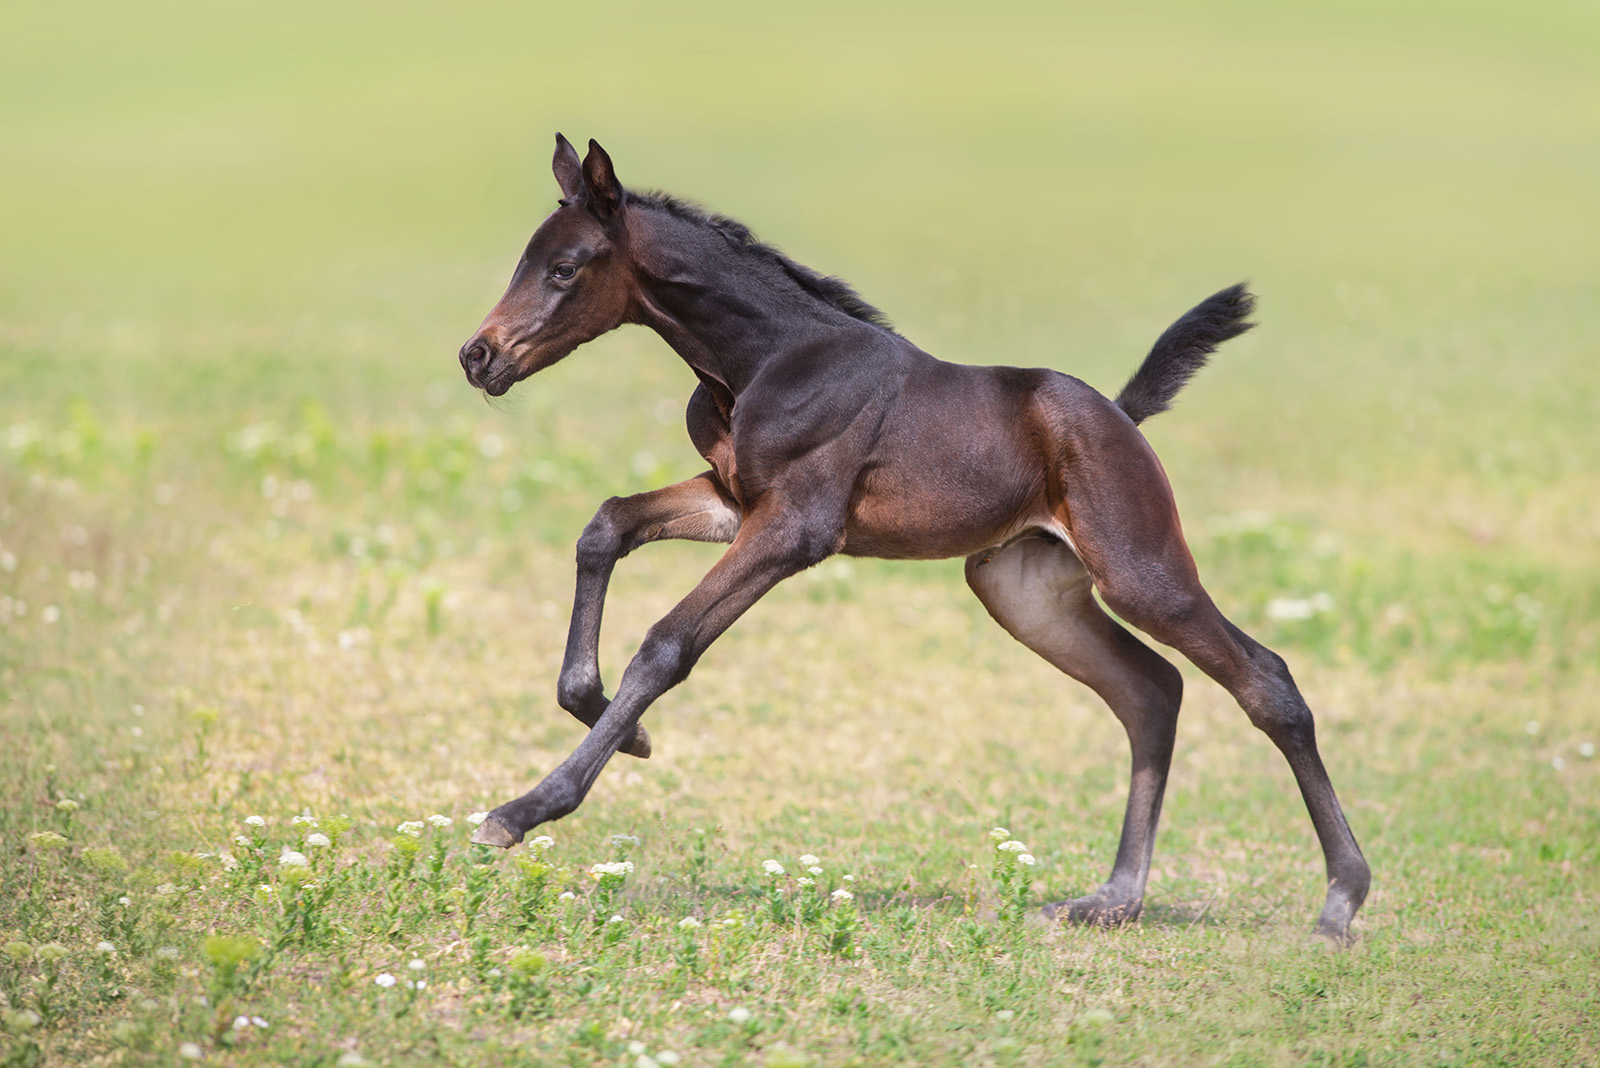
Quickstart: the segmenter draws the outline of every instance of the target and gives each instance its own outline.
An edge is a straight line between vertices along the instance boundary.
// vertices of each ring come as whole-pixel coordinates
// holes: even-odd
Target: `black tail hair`
[[[1137,424],[1168,409],[1174,397],[1202,367],[1220,344],[1251,329],[1255,325],[1245,320],[1254,311],[1255,299],[1242,282],[1215,294],[1194,307],[1166,329],[1138,369],[1118,394],[1115,403]]]

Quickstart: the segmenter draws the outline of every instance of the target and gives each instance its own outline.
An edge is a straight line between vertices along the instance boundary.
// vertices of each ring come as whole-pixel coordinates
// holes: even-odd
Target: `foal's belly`
[[[935,361],[911,378],[886,415],[870,457],[854,487],[846,522],[844,553],[853,555],[909,559],[934,559],[968,555],[1002,543],[1031,528],[1064,533],[1049,506],[1046,486],[1050,466],[1041,452],[1042,439],[1031,413],[1030,397],[1048,372],[947,364]]]
[[[1055,529],[1060,525],[1045,504],[1042,472],[1030,472],[1024,478],[1009,478],[993,469],[973,469],[958,463],[952,465],[872,471],[862,477],[846,518],[844,554],[895,559],[937,559],[965,556],[1005,542],[1028,529]]]

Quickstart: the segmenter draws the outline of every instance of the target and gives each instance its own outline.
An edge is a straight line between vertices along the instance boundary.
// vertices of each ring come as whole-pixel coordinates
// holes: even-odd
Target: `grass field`
[[[1599,1063],[1600,661],[1600,211],[1600,17],[1582,3],[967,5],[823,5],[757,14],[746,6],[41,4],[8,7],[0,57],[0,1064],[458,1065],[1571,1065]],[[1193,670],[1144,919],[1120,931],[1056,928],[1034,918],[1039,904],[1088,891],[1110,870],[1127,782],[1126,743],[1109,712],[993,626],[951,563],[831,561],[775,590],[649,714],[655,757],[614,761],[581,811],[508,855],[468,847],[468,817],[529,788],[582,737],[553,697],[572,588],[571,544],[598,502],[699,471],[681,423],[693,376],[653,334],[613,333],[490,406],[463,382],[455,359],[556,194],[547,163],[554,130],[605,143],[625,183],[669,189],[739,218],[807,264],[849,278],[915,342],[948,360],[1054,366],[1114,391],[1167,323],[1204,295],[1246,277],[1260,296],[1260,328],[1231,345],[1147,432],[1169,469],[1202,574],[1224,612],[1286,656],[1318,715],[1324,756],[1376,876],[1352,949],[1333,953],[1307,937],[1323,895],[1321,857],[1284,761],[1222,692]],[[661,544],[626,560],[614,581],[601,653],[613,681],[644,631],[717,559],[716,547]],[[995,827],[1030,848],[1031,868],[996,847]]]

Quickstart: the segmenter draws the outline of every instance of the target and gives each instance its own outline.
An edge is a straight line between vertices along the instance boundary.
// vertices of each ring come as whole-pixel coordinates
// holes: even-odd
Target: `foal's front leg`
[[[731,542],[740,530],[741,512],[734,500],[712,471],[675,485],[623,498],[611,498],[602,505],[576,543],[577,573],[573,612],[557,691],[558,703],[591,729],[607,708],[598,658],[598,645],[607,586],[616,562],[641,545],[657,540],[680,539],[709,542]],[[622,743],[621,751],[643,759],[651,755],[650,737],[642,726],[636,726],[634,734]]]
[[[710,644],[778,581],[820,561],[833,551],[839,538],[807,529],[803,517],[770,507],[747,515],[731,547],[693,591],[650,630],[627,668],[615,696],[571,756],[527,794],[494,810],[473,835],[473,842],[510,848],[534,827],[575,811],[612,755],[630,737],[643,713],[659,695],[683,680]]]

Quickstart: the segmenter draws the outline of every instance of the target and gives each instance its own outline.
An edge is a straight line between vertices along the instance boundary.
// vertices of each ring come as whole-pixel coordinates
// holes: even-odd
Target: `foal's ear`
[[[622,206],[624,192],[616,177],[611,159],[605,150],[592,138],[589,142],[589,150],[582,164],[583,181],[588,193],[593,210],[601,219],[607,219],[615,215]]]
[[[556,147],[552,163],[553,172],[565,201],[578,196],[583,190],[582,165],[574,148],[559,131],[556,135]]]

